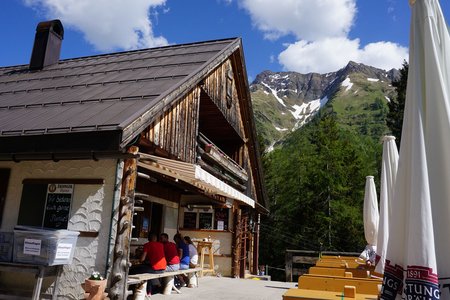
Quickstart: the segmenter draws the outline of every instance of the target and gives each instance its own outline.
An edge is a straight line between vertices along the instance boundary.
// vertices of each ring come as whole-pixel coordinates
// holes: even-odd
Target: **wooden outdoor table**
[[[203,270],[200,272],[201,276],[205,275],[203,274],[209,272],[213,274],[215,273],[214,266],[214,257],[213,242],[209,241],[198,241],[197,244],[197,249],[198,253],[200,256],[200,266]],[[204,262],[205,254],[209,255],[209,269],[205,269],[204,266]],[[205,252],[208,250],[208,253]]]
[[[34,287],[33,291],[32,300],[39,300],[41,291],[42,283],[44,277],[52,276],[56,276],[56,280],[54,285],[52,299],[57,299],[56,291],[59,280],[59,276],[62,269],[62,265],[50,266],[37,265],[16,263],[0,262],[0,272],[17,273],[28,273],[35,274],[36,281]],[[14,297],[9,294],[10,299],[19,299],[19,297]],[[29,299],[29,297],[24,297],[24,299]]]
[[[329,291],[339,292],[343,290],[345,286],[354,286],[357,293],[368,294],[378,294],[378,285],[382,284],[382,279],[357,278],[353,278],[319,275],[305,274],[300,276],[298,280],[298,287],[302,289],[312,290]]]
[[[355,298],[344,297],[342,292],[326,291],[310,290],[293,288],[288,290],[283,296],[283,300],[295,300],[302,299],[307,300],[305,299],[312,300],[324,300],[343,299],[366,300],[377,300],[377,295],[363,294],[356,294]]]

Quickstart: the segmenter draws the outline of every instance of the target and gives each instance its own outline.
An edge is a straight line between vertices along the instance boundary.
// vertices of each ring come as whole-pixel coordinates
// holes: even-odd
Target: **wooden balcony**
[[[199,133],[198,140],[198,145],[197,149],[198,153],[198,164],[205,170],[241,191],[245,191],[248,178],[247,171],[243,168],[227,155],[218,147],[204,136],[203,134]]]

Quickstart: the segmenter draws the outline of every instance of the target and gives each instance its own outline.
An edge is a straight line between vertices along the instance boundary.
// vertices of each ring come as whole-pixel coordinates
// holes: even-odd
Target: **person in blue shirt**
[[[174,235],[174,240],[177,246],[180,259],[180,270],[185,270],[189,269],[190,258],[189,253],[189,245],[185,242],[180,233],[178,233]]]

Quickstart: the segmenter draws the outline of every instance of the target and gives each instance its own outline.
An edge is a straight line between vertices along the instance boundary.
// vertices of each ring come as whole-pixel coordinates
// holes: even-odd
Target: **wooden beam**
[[[72,178],[74,179],[66,178],[26,178],[28,179],[23,179],[22,183],[25,184],[48,184],[52,183],[69,184],[76,184],[97,185],[103,185],[105,181],[104,179],[100,178]]]
[[[238,206],[234,211],[234,224],[233,239],[232,260],[232,276],[235,278],[239,278],[240,262],[241,234],[241,210]]]
[[[247,228],[248,220],[247,216],[244,217],[243,218],[241,214],[241,233],[240,238],[241,242],[240,253],[240,266],[239,275],[240,279],[245,277],[245,273],[247,258]]]
[[[117,300],[126,299],[128,295],[127,284],[129,267],[130,265],[129,260],[130,246],[131,242],[132,222],[134,206],[134,198],[137,174],[137,158],[125,159],[122,181],[120,202],[116,236],[115,243],[110,285],[109,294],[110,299]],[[139,148],[135,146],[131,146],[127,152],[136,155],[138,152]]]
[[[254,275],[258,275],[259,271],[259,248],[260,228],[260,215],[259,213],[255,213],[256,217],[256,221],[254,225],[255,227],[254,232],[254,236],[253,255],[253,268],[252,272]]]
[[[292,252],[286,251],[285,258],[285,281],[288,282],[292,282],[292,274],[293,276],[292,263],[293,257]]]

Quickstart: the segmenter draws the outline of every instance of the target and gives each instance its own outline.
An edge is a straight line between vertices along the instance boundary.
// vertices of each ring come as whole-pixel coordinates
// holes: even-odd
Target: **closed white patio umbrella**
[[[378,229],[377,248],[377,262],[378,260],[375,270],[377,272],[383,275],[389,234],[389,221],[391,217],[391,202],[393,198],[394,186],[396,178],[398,165],[398,150],[396,145],[394,136],[383,136],[383,145],[382,164],[381,173],[380,196],[380,213]]]
[[[392,214],[382,293],[381,299],[395,299],[402,292],[405,299],[450,299],[448,286],[450,275],[450,240],[449,236],[450,222],[450,129],[450,100],[449,96],[450,78],[450,37],[438,0],[417,0],[410,3],[412,9],[408,79],[402,136],[397,177],[392,205]]]
[[[363,214],[364,222],[364,231],[367,244],[373,247],[377,246],[378,225],[379,219],[379,215],[377,197],[375,185],[373,176],[367,176],[366,179]]]

